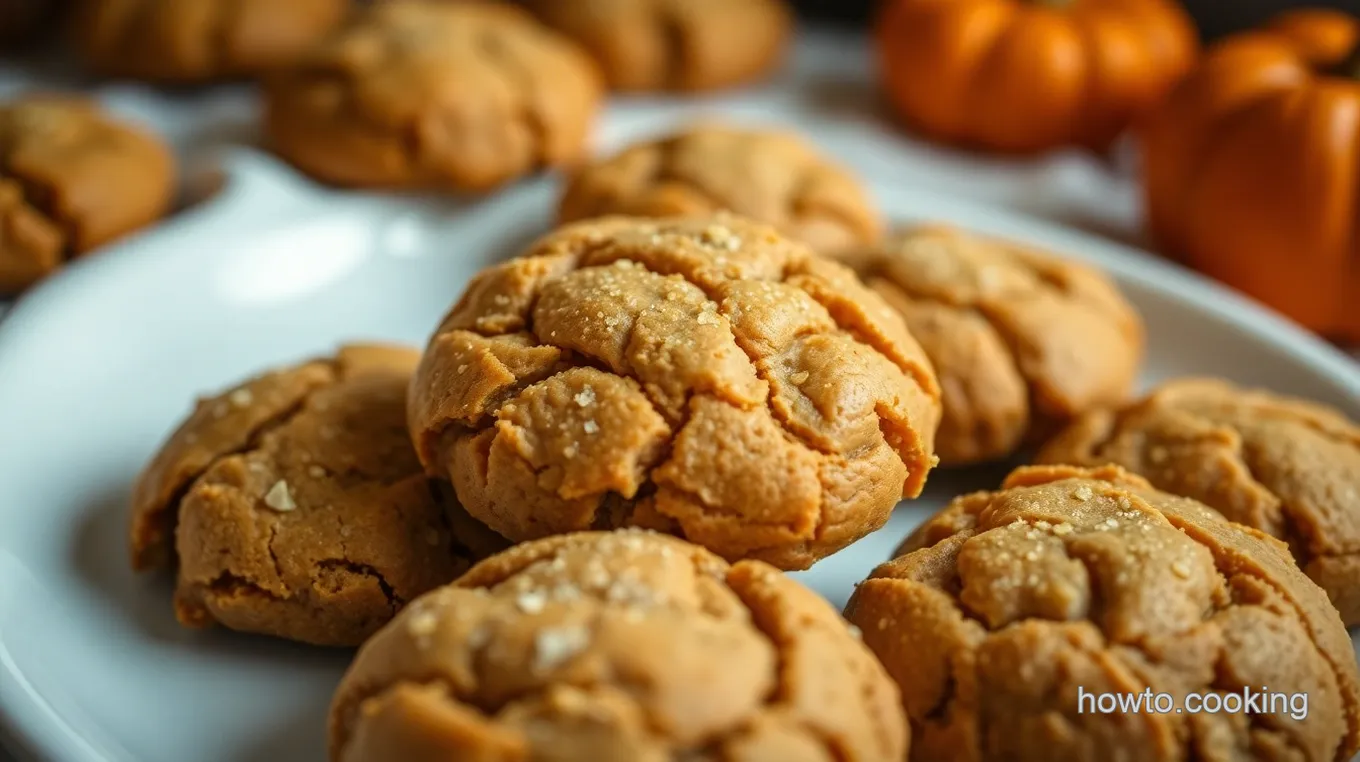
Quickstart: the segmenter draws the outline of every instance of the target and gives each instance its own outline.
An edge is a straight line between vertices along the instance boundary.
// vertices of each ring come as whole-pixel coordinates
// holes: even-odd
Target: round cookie
[[[1146,481],[1114,467],[1091,470],[1031,466],[1011,473],[1001,491],[961,496],[908,538],[897,558],[879,567],[854,593],[846,613],[899,685],[911,724],[913,760],[1072,760],[1108,759],[1113,749],[1125,760],[1348,760],[1360,745],[1360,678],[1350,640],[1325,595],[1297,569],[1282,543],[1226,520],[1200,503],[1156,491]],[[1118,700],[1157,697],[1156,711],[1110,711],[1108,693]],[[1211,692],[1228,711],[1190,713]],[[1244,705],[1249,692],[1269,695]]]
[[[882,762],[905,759],[908,738],[897,692],[882,668],[825,601],[766,564],[745,560],[731,566],[699,547],[658,534],[627,530],[614,533],[580,533],[523,544],[481,563],[455,583],[420,598],[362,647],[336,692],[330,715],[331,762],[478,760],[688,762]]]
[[[718,89],[750,82],[766,76],[782,62],[792,33],[793,17],[784,0],[524,0],[540,19],[582,44],[599,64],[612,89],[624,91],[698,91]]]
[[[609,158],[581,168],[570,181],[559,204],[559,219],[566,222],[613,214],[649,217],[700,216],[726,210],[773,225],[787,235],[804,242],[823,253],[834,255],[876,242],[882,226],[867,192],[849,171],[824,157],[799,136],[781,131],[702,125],[663,138],[636,144]]]
[[[1147,478],[1156,488],[1200,500],[1231,519],[1286,541],[1303,571],[1326,590],[1348,626],[1360,624],[1360,427],[1335,409],[1258,390],[1244,389],[1213,379],[1181,379],[1161,385],[1143,400],[1118,410],[1104,409],[1085,414],[1046,445],[1038,455],[1039,462],[1082,465],[1118,464]]]
[[[639,525],[679,534],[729,559],[759,558],[782,568],[800,570],[883,525],[899,498],[918,495],[934,460],[932,441],[939,414],[939,391],[928,363],[897,315],[858,282],[851,271],[753,221],[723,216],[692,220],[601,219],[565,227],[534,244],[524,256],[482,271],[436,331],[413,384],[408,422],[428,473],[451,481],[468,513],[516,541],[587,529]]]
[[[349,0],[76,0],[75,44],[89,67],[99,75],[164,83],[195,83],[258,75],[292,61],[337,25],[349,11]]]
[[[934,225],[904,231],[855,261],[866,283],[902,314],[936,369],[943,392],[944,413],[936,445],[943,465],[963,465],[1000,459],[1092,407],[1122,402],[1130,392],[1143,356],[1144,335],[1141,319],[1103,272],[1008,242],[974,235],[950,227]]]
[[[94,102],[75,97],[27,96],[0,105],[0,295],[20,292],[61,267],[64,262],[161,218],[169,209],[174,196],[175,164],[171,151],[158,138],[106,116]]]
[[[485,191],[542,167],[563,165],[580,157],[603,93],[592,62],[573,43],[534,21],[526,11],[498,3],[392,0],[362,10],[349,24],[267,84],[266,131],[280,155],[321,180],[347,186]]]
[[[184,626],[204,627],[216,622],[236,630],[263,633],[320,645],[357,645],[384,624],[409,600],[456,577],[476,559],[502,548],[505,544],[467,516],[423,476],[404,426],[406,390],[419,353],[402,348],[358,344],[342,348],[335,357],[265,374],[215,398],[200,401],[191,417],[181,425],[141,476],[134,492],[131,546],[134,569],[178,565],[175,613]]]

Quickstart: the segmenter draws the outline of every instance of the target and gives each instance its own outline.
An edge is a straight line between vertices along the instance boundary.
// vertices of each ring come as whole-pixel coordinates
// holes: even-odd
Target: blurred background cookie
[[[485,191],[543,167],[559,166],[579,157],[601,100],[602,89],[590,60],[575,44],[536,22],[526,11],[498,3],[395,0],[364,9],[353,21],[267,85],[266,133],[281,156],[323,181],[350,186]]]
[[[1101,409],[1082,416],[1040,451],[1040,462],[1082,465],[1115,463],[1144,476],[1159,489],[1191,497],[1219,510],[1228,518],[1286,541],[1302,569],[1328,592],[1347,625],[1360,624],[1360,428],[1340,412],[1321,405],[1210,379],[1185,379],[1166,383],[1137,403],[1121,409]]]
[[[917,496],[935,460],[932,443],[939,416],[939,388],[924,356],[898,316],[843,267],[781,237],[769,226],[725,215],[697,220],[602,219],[569,225],[534,244],[524,256],[481,272],[437,330],[413,383],[409,426],[427,471],[451,482],[469,513],[513,541],[587,529],[639,525],[679,534],[729,559],[758,558],[788,570],[805,568],[883,525],[900,498]]]
[[[335,357],[264,374],[222,395],[201,401],[148,467],[135,488],[131,544],[134,568],[178,565],[175,613],[184,626],[203,627],[216,622],[236,630],[263,633],[320,645],[357,645],[390,619],[409,600],[456,577],[476,559],[503,546],[486,528],[456,516],[462,511],[423,476],[404,427],[406,390],[419,356],[414,350],[374,344],[343,347]]]
[[[695,126],[665,137],[636,144],[611,157],[584,166],[572,177],[559,204],[559,219],[565,222],[611,214],[658,217],[707,215],[726,210],[773,225],[789,236],[803,241],[819,251],[833,255],[877,241],[882,225],[868,193],[850,171],[820,154],[806,140],[793,133],[707,124]]]
[[[1121,402],[1131,390],[1144,353],[1142,321],[1106,275],[1092,268],[1016,244],[938,225],[904,231],[854,261],[868,285],[903,315],[935,367],[943,391],[944,413],[936,444],[943,465],[960,465],[1004,458],[1025,443],[1093,407]]]
[[[710,90],[747,83],[764,77],[780,64],[790,41],[793,23],[792,14],[783,0],[523,0],[543,21],[581,43],[597,61],[612,89],[625,91]]]
[[[1301,573],[1281,543],[1229,521],[1193,500],[1158,492],[1142,479],[1114,467],[1092,470],[1028,467],[1013,472],[1000,491],[963,495],[915,531],[892,560],[857,587],[846,613],[899,684],[912,729],[912,759],[974,761],[1006,759],[1104,760],[1114,748],[1130,759],[1256,759],[1347,760],[1360,746],[1360,679],[1350,641],[1326,595]],[[1278,693],[1287,703],[1221,713],[1191,713],[1185,695],[1263,693]],[[1100,696],[1146,693],[1170,695],[1179,711],[1105,711],[1096,704]]]
[[[169,148],[157,137],[105,114],[95,102],[77,97],[35,95],[0,104],[0,248],[0,295],[20,292],[61,267],[64,262],[161,218],[169,209],[175,194],[175,161]]]
[[[529,760],[557,762],[596,760],[723,762],[742,760],[881,762],[904,759],[908,741],[897,693],[880,666],[825,601],[765,564],[746,560],[731,566],[701,548],[658,534],[625,531],[570,535],[524,544],[481,563],[455,584],[424,595],[362,648],[335,694],[330,717],[331,762],[386,762],[390,760]]]
[[[103,76],[169,83],[190,83],[254,76],[291,61],[337,24],[349,12],[350,0],[76,0],[74,27],[76,47],[90,69]]]

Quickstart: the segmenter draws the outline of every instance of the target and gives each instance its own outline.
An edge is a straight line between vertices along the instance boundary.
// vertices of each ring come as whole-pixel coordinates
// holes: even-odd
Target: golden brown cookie
[[[324,181],[351,186],[483,191],[541,168],[569,163],[581,155],[603,91],[591,61],[575,44],[534,21],[525,11],[497,3],[392,0],[364,10],[339,32],[268,84],[265,128],[277,151],[298,167]]]
[[[537,762],[760,762],[889,762],[904,759],[907,747],[906,726],[892,681],[827,602],[764,563],[744,560],[731,566],[699,547],[648,531],[570,534],[521,545],[481,563],[454,584],[422,596],[363,647],[337,690],[330,713],[331,762],[485,760],[533,760]]]
[[[929,364],[900,319],[846,269],[754,222],[726,215],[698,220],[604,219],[568,226],[539,241],[523,256],[480,273],[435,333],[414,382],[408,420],[419,453],[429,473],[451,481],[468,512],[513,541],[587,529],[639,525],[674,532],[729,559],[757,558],[787,569],[803,568],[881,526],[900,497],[917,495],[935,460],[932,442],[939,415],[939,392]]]
[[[1155,491],[1146,481],[1112,466],[1090,471],[1068,467],[1027,467],[1013,472],[999,492],[961,496],[907,539],[896,559],[879,567],[854,593],[846,613],[900,686],[912,727],[912,759],[1078,761],[1115,758],[1134,760],[1283,760],[1344,762],[1360,747],[1360,681],[1350,640],[1323,592],[1299,571],[1281,542],[1226,520],[1198,502]],[[1099,695],[1131,696],[1149,690],[1163,713],[1144,711],[1099,709]],[[1191,713],[1207,693],[1215,693],[1229,711]],[[1283,694],[1250,712],[1249,692]]]
[[[1131,389],[1143,356],[1144,335],[1141,319],[1108,278],[1099,270],[1005,241],[977,236],[936,224],[902,232],[855,261],[868,285],[901,313],[933,363],[943,391],[944,414],[936,444],[943,465],[961,465],[998,459],[1091,408],[1123,401]]]
[[[1209,379],[1182,379],[1163,384],[1141,401],[1118,410],[1104,408],[1082,416],[1040,451],[1039,462],[1082,465],[1118,464],[1147,478],[1158,489],[1191,497],[1219,510],[1228,518],[1286,541],[1302,569],[1328,593],[1348,626],[1360,624],[1360,427],[1336,410],[1263,391],[1238,388],[1226,382]]]
[[[822,156],[802,138],[791,133],[703,124],[666,137],[633,145],[617,155],[579,169],[567,186],[559,207],[559,219],[566,222],[613,214],[650,217],[703,216],[726,210],[773,225],[785,234],[831,256],[876,242],[881,230],[881,223],[867,192],[849,171]]]
[[[761,79],[782,63],[793,28],[792,15],[784,0],[523,0],[545,22],[581,43],[597,60],[613,90],[648,91],[666,90],[697,91],[728,87]]]
[[[384,624],[409,600],[456,577],[474,561],[505,546],[465,514],[423,476],[404,425],[406,390],[419,353],[403,348],[358,344],[342,348],[334,359],[318,360],[263,375],[217,397],[201,401],[144,472],[135,489],[131,545],[135,569],[178,563],[176,615],[184,626],[201,627],[217,622],[233,629],[263,633],[321,645],[357,645]]]
[[[85,253],[156,220],[168,211],[174,195],[175,165],[171,151],[156,137],[106,116],[94,102],[75,97],[29,96],[0,105],[0,294],[20,292],[61,267],[65,260]]]
[[[258,75],[293,60],[339,23],[349,11],[349,0],[76,0],[75,43],[90,68],[100,75],[168,83],[193,83]]]

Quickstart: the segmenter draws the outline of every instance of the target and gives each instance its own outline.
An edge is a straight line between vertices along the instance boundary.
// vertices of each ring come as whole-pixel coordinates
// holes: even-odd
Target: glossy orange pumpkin
[[[1198,47],[1194,26],[1175,0],[886,0],[876,25],[876,44],[882,81],[893,106],[910,126],[933,139],[1001,152],[1037,152],[1069,144],[1102,148],[1163,97],[1168,88],[1192,65]]]
[[[1310,328],[1338,338],[1360,339],[1360,54],[1360,21],[1339,12],[1312,10],[1287,13],[1266,28],[1232,37],[1217,45],[1149,121],[1144,136],[1146,199],[1150,229],[1166,250],[1183,261],[1271,305]]]

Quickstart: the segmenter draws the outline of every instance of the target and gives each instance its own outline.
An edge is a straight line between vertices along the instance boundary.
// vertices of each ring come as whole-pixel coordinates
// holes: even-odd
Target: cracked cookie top
[[[652,532],[623,530],[560,536],[523,544],[481,563],[454,584],[422,596],[362,647],[333,698],[330,721],[330,757],[333,762],[366,762],[370,760],[530,759],[546,762],[586,760],[757,762],[880,762],[904,759],[908,739],[897,692],[881,667],[826,602],[767,564],[746,560],[731,566],[698,546]]]
[[[977,236],[946,226],[934,225],[903,231],[855,262],[869,286],[901,313],[935,366],[944,394],[944,412],[937,443],[941,460],[945,465],[960,465],[1004,458],[1027,441],[1093,407],[1122,402],[1131,389],[1143,356],[1144,335],[1141,319],[1106,276],[1095,269],[1005,241]]]
[[[1081,465],[1118,464],[1147,478],[1157,488],[1203,501],[1231,519],[1286,541],[1302,569],[1328,592],[1347,626],[1360,624],[1360,427],[1335,409],[1211,379],[1183,379],[1165,383],[1140,401],[1121,409],[1101,409],[1084,415],[1046,445],[1038,455],[1039,462]]]
[[[1360,744],[1360,678],[1350,640],[1323,592],[1299,571],[1283,544],[1255,530],[1230,522],[1198,502],[1156,491],[1143,479],[1112,466],[1090,471],[1069,467],[1026,467],[1012,473],[999,492],[963,495],[915,531],[898,551],[899,557],[879,567],[854,593],[846,614],[900,686],[911,723],[913,760],[1023,759],[1098,760],[1118,748],[1127,759],[1158,760],[1211,759],[1348,760]],[[1078,701],[1081,694],[1130,694],[1170,694],[1180,708],[1188,694],[1263,692],[1307,695],[1306,719],[1297,719],[1297,703],[1236,713],[1120,712],[1106,714]]]
[[[300,168],[327,182],[364,187],[416,187],[466,191],[487,190],[537,169],[567,163],[580,155],[603,93],[591,60],[570,41],[536,22],[528,13],[508,4],[435,0],[390,0],[358,12],[348,24],[267,84],[266,130],[277,151]]]
[[[579,169],[568,184],[559,206],[559,218],[565,222],[612,214],[652,217],[704,216],[725,210],[773,225],[787,236],[803,241],[822,253],[834,255],[875,242],[882,226],[867,192],[851,172],[821,155],[802,138],[792,133],[704,124],[663,138],[633,145],[617,155]]]
[[[475,560],[499,549],[505,544],[467,516],[424,477],[405,430],[405,397],[418,352],[396,347],[359,345],[343,347],[335,357],[265,374],[219,396],[201,401],[148,467],[136,486],[131,538],[134,568],[178,565],[175,612],[185,626],[222,625],[324,645],[357,645],[414,597],[457,576]]]
[[[158,138],[106,116],[95,102],[77,97],[31,95],[0,105],[0,294],[19,292],[58,269],[68,258],[83,253],[152,222],[168,211],[174,194],[175,166],[171,152]]]
[[[738,85],[764,77],[783,60],[792,27],[792,14],[784,0],[526,0],[526,4],[545,22],[582,44],[595,58],[612,88],[625,91],[653,91],[660,90],[703,91]]]
[[[192,83],[261,74],[274,67],[288,63],[339,23],[350,9],[348,0],[129,0],[76,0],[76,45],[90,67],[100,75],[172,83]]]
[[[901,496],[917,496],[934,461],[932,440],[939,416],[939,392],[929,364],[898,316],[844,268],[752,221],[723,216],[695,220],[602,219],[567,226],[534,244],[525,255],[480,273],[434,334],[413,383],[408,421],[419,454],[429,473],[451,481],[469,513],[512,541],[588,529],[638,525],[679,534],[730,559],[753,557],[787,569],[804,568],[882,525]]]

